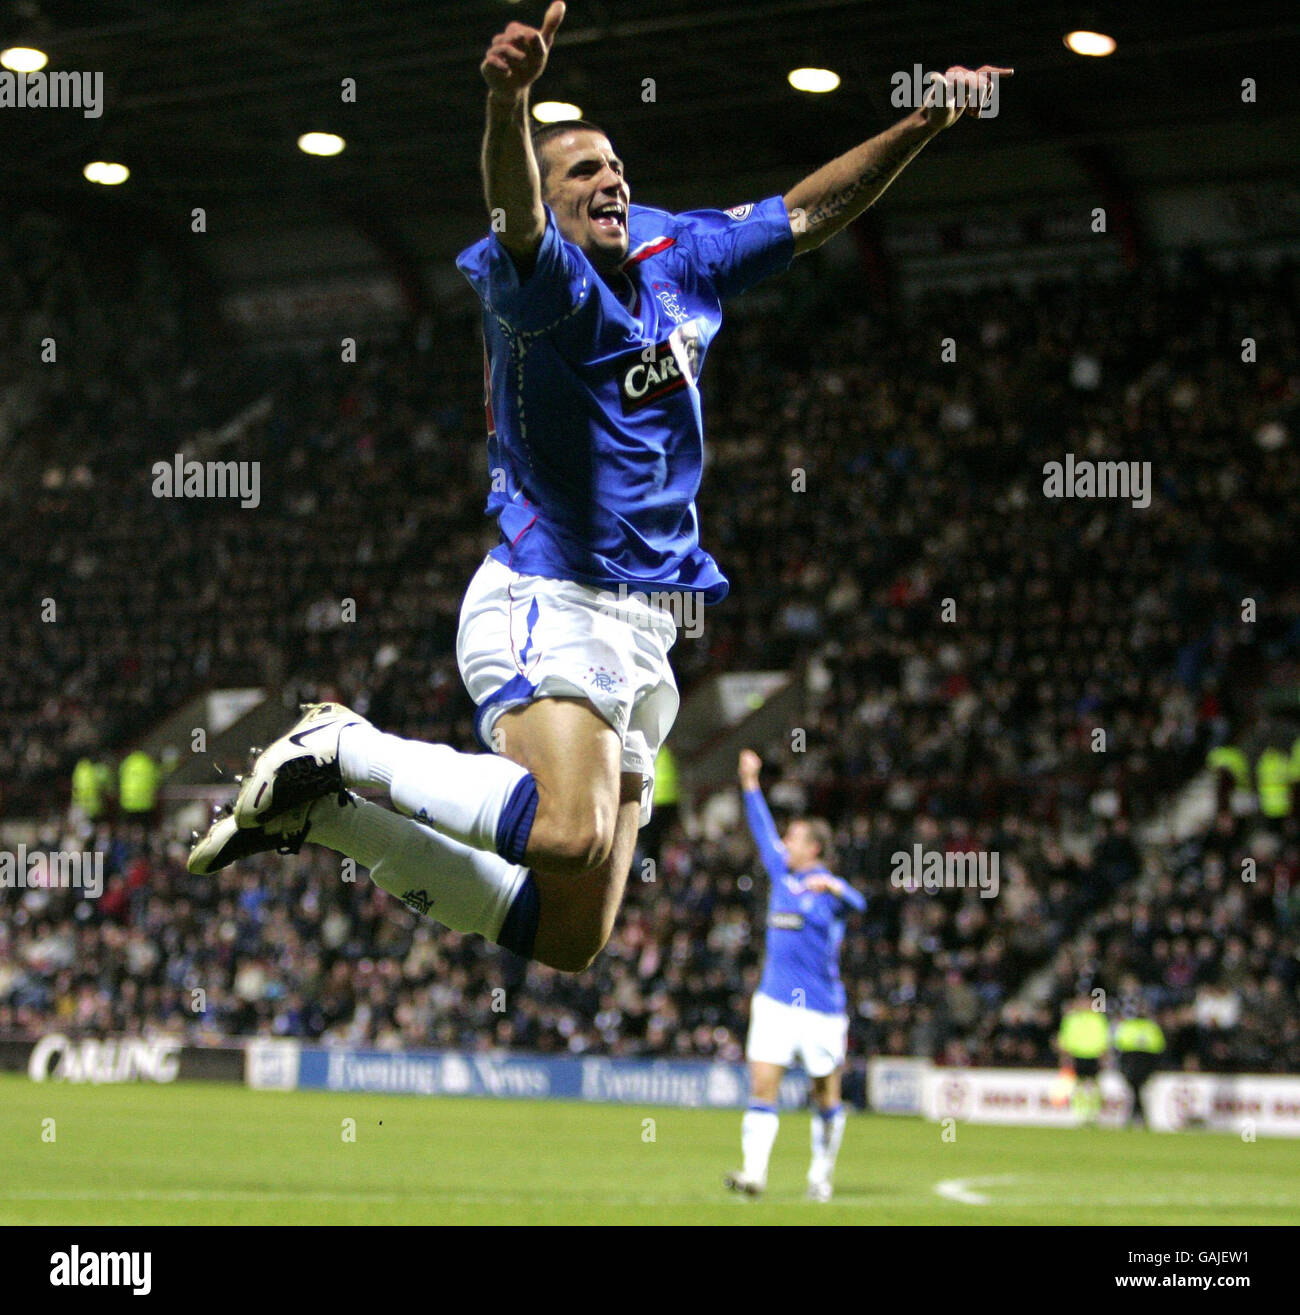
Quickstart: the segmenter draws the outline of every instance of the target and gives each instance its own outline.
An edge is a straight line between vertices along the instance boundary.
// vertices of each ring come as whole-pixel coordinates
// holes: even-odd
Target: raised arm
[[[541,30],[514,21],[495,37],[480,69],[488,88],[486,129],[482,148],[481,165],[487,207],[494,220],[498,212],[505,217],[501,226],[493,228],[524,278],[530,273],[545,230],[546,220],[542,202],[540,176],[530,137],[529,118],[529,89],[544,70],[553,39],[566,11],[562,0],[557,0],[548,7]]]
[[[738,774],[742,790],[747,820],[764,867],[772,880],[778,880],[788,872],[788,863],[775,823],[767,806],[759,785],[761,761],[756,753],[747,749],[740,753]]]
[[[979,118],[979,101],[993,77],[1010,76],[1014,70],[984,66],[975,71],[956,65],[929,86],[925,104],[900,122],[835,159],[801,181],[783,197],[794,235],[796,255],[817,247],[870,207],[910,162],[937,133],[956,122],[968,105]]]

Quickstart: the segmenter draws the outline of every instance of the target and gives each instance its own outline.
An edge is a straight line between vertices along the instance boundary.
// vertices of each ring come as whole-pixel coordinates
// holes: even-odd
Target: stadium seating
[[[742,307],[710,353],[703,396],[712,445],[700,507],[704,540],[732,580],[732,594],[674,654],[682,688],[718,672],[812,662],[819,696],[804,752],[762,744],[773,775],[838,826],[841,872],[871,898],[845,943],[855,1053],[926,1054],[946,1062],[1049,1063],[1059,1001],[1086,982],[1122,996],[1145,990],[1168,1024],[1177,1061],[1218,1068],[1300,1067],[1300,909],[1294,817],[1271,831],[1275,849],[1249,886],[1235,875],[1255,836],[1231,815],[1176,848],[1141,850],[1130,834],[1244,714],[1270,663],[1296,658],[1300,603],[1287,527],[1300,500],[1296,379],[1271,361],[1295,360],[1297,271],[1220,270],[1190,257],[1178,269],[1086,283],[929,294],[887,315],[830,281],[814,305]],[[82,356],[70,383],[40,362],[7,384],[0,442],[12,535],[0,599],[13,628],[0,650],[0,819],[36,815],[59,847],[72,765],[84,753],[117,753],[166,712],[203,688],[254,683],[348,700],[387,730],[471,748],[471,710],[453,660],[460,593],[495,534],[481,514],[485,486],[478,331],[469,296],[446,307],[434,350],[369,343],[354,366],[328,354],[265,365],[186,333],[163,278],[130,277],[126,338],[100,332],[109,313],[87,253],[32,226],[0,247],[5,277],[20,293],[5,331],[39,338],[46,329]],[[101,827],[111,886],[98,903],[32,890],[0,929],[0,1035],[33,1035],[52,1024],[86,1034],[169,1029],[203,1042],[248,1035],[322,1036],[368,1043],[739,1057],[761,951],[762,880],[742,828],[711,840],[676,827],[659,842],[656,881],[635,882],[608,949],[590,972],[568,979],[432,926],[365,882],[343,884],[332,852],[253,861],[203,881],[187,876],[178,838],[118,822]],[[274,404],[232,455],[262,461],[262,506],[153,498],[149,468],[266,392]],[[889,884],[889,854],[917,843],[999,852],[1000,894],[907,894]],[[1067,454],[1152,462],[1152,503],[1045,500],[1042,466]],[[1243,337],[1269,345],[1263,365],[1240,364]],[[491,987],[511,984],[509,1012],[492,1012]],[[1036,1004],[1019,997],[1036,973],[1050,984]],[[1259,600],[1260,621],[1241,623],[1242,598]],[[338,621],[340,598],[356,598],[356,623]],[[202,1018],[187,1003],[193,987],[208,991]],[[943,337],[959,344],[956,362],[940,361]]]

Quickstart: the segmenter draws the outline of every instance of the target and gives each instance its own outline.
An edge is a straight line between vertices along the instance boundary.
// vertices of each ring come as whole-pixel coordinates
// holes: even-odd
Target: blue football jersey
[[[839,1014],[845,1011],[846,997],[838,966],[848,908],[865,909],[866,901],[860,893],[841,880],[842,894],[807,890],[806,879],[817,874],[833,875],[823,866],[791,872],[782,843],[761,791],[744,791],[747,818],[770,882],[767,918],[764,973],[757,991],[786,1005],[796,1005],[824,1013]]]
[[[675,214],[633,204],[628,211],[629,252],[622,268],[629,282],[622,295],[601,279],[580,249],[562,237],[549,207],[534,270],[522,283],[512,258],[494,233],[466,249],[455,262],[482,300],[490,487],[486,510],[498,520],[502,538],[492,555],[516,571],[611,589],[699,592],[707,604],[725,598],[729,584],[712,557],[701,549],[695,501],[702,474],[704,433],[698,382],[707,349],[722,324],[722,300],[787,267],[795,249],[784,201],[778,196],[753,205]]]

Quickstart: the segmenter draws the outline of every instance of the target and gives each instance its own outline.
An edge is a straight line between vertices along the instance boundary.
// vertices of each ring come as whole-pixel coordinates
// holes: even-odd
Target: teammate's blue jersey
[[[864,897],[841,879],[842,895],[806,890],[805,879],[817,873],[832,875],[821,865],[792,874],[777,830],[760,789],[744,791],[747,820],[770,880],[764,970],[758,992],[787,1005],[797,1004],[819,1012],[837,1014],[845,1012],[845,991],[839,973],[839,959],[848,908],[861,910],[867,905]]]
[[[516,571],[627,592],[692,591],[711,604],[725,597],[729,585],[712,557],[701,549],[695,503],[703,466],[703,423],[697,382],[707,349],[721,325],[721,301],[787,267],[794,253],[792,229],[780,196],[750,206],[673,214],[637,205],[630,206],[627,303],[601,278],[579,248],[562,238],[549,207],[534,270],[521,284],[515,264],[495,233],[464,250],[455,262],[483,300],[490,488],[486,511],[498,519],[502,540],[492,554]]]

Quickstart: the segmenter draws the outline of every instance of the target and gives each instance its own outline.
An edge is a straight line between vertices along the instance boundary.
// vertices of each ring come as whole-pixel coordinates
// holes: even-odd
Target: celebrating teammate
[[[812,1081],[813,1107],[811,1131],[812,1157],[807,1180],[807,1197],[820,1203],[831,1200],[833,1171],[846,1124],[840,1098],[840,1074],[846,1051],[848,1020],[845,1010],[845,991],[839,975],[839,957],[848,909],[865,909],[862,895],[829,871],[831,833],[827,822],[818,818],[793,820],[781,840],[758,783],[762,762],[752,750],[740,754],[739,773],[748,823],[770,881],[764,974],[751,1002],[751,1018],[746,1051],[750,1069],[751,1098],[742,1122],[743,1170],[727,1175],[724,1182],[731,1190],[758,1197],[765,1190],[769,1159],[779,1127],[778,1102],[780,1084],[786,1069],[798,1058]]]
[[[470,583],[461,611],[457,653],[485,754],[387,735],[339,704],[312,705],[300,722],[259,756],[227,815],[218,819],[191,852],[191,870],[207,872],[258,851],[295,852],[307,838],[353,857],[385,889],[453,929],[471,931],[560,970],[581,971],[604,947],[620,905],[638,828],[649,820],[655,754],[674,722],[679,698],[667,655],[677,635],[673,617],[646,596],[698,594],[709,605],[725,597],[728,581],[699,542],[695,503],[704,458],[698,374],[721,321],[721,303],[825,241],[870,205],[928,140],[959,117],[982,73],[951,69],[933,102],[818,170],[785,194],[727,210],[675,214],[632,204],[624,166],[603,130],[581,120],[530,131],[529,91],[544,69],[566,6],[556,0],[539,30],[514,21],[494,38],[480,68],[489,90],[481,167],[492,232],[456,260],[483,303],[490,492],[487,505],[502,535]],[[358,799],[351,789],[381,787],[396,811]]]

